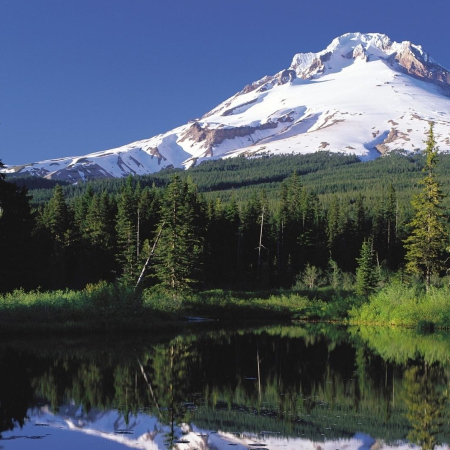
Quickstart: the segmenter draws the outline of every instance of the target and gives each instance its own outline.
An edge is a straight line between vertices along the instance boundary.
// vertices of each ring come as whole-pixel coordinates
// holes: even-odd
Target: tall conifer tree
[[[48,228],[54,240],[60,244],[65,245],[70,238],[72,218],[68,207],[66,203],[63,191],[61,185],[56,185],[54,189],[52,198],[50,200],[45,206],[42,219],[45,227]]]
[[[121,279],[126,283],[135,283],[139,274],[140,268],[138,262],[137,251],[137,203],[135,193],[133,187],[132,178],[128,177],[125,188],[123,190],[118,202],[118,208],[116,221],[117,243],[117,249],[116,258],[122,269]]]
[[[47,275],[52,287],[66,287],[76,275],[74,268],[76,258],[74,254],[76,247],[74,239],[73,213],[66,203],[64,194],[61,186],[57,185],[54,189],[52,199],[45,205],[41,219],[41,224],[46,231],[42,236],[46,241],[48,238],[48,245],[51,249],[50,254],[50,259],[45,266],[47,270]]]
[[[190,183],[182,181],[179,176],[175,175],[165,191],[160,211],[161,217],[160,227],[162,227],[161,236],[155,254],[155,272],[162,285],[174,294],[185,291],[198,282],[199,278],[199,259],[201,251],[201,239],[199,235],[198,223],[199,201],[195,187]]]
[[[356,283],[355,290],[357,294],[363,295],[367,296],[376,289],[379,279],[378,273],[375,262],[374,253],[372,249],[372,240],[365,240],[362,245],[360,253],[360,258],[357,258],[358,266],[356,270]]]
[[[443,194],[435,173],[438,160],[438,151],[433,130],[433,123],[430,124],[425,152],[426,162],[423,170],[427,175],[419,182],[423,187],[421,192],[411,201],[415,214],[409,225],[412,229],[411,234],[405,241],[407,269],[410,273],[418,274],[424,279],[427,291],[431,284],[431,277],[442,269],[443,254],[446,246],[447,238],[447,232],[442,205]]]
[[[36,266],[36,262],[41,260],[32,261],[36,254],[32,248],[32,234],[34,226],[34,215],[31,210],[30,199],[25,188],[19,188],[16,184],[5,181],[0,173],[0,292],[4,292],[20,286],[27,288],[34,287],[33,283],[38,282],[36,275],[38,271]]]

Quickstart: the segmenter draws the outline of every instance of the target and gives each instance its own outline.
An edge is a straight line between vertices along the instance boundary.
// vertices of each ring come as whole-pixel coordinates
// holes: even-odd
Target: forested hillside
[[[328,152],[321,152],[308,155],[268,156],[254,159],[238,158],[205,162],[188,170],[169,169],[151,175],[133,178],[143,187],[165,187],[176,172],[182,179],[190,178],[197,186],[199,192],[209,199],[219,197],[224,201],[234,197],[238,203],[249,199],[255,190],[264,189],[270,202],[277,202],[280,183],[296,171],[305,187],[316,193],[327,206],[334,194],[350,198],[357,193],[364,194],[367,200],[374,200],[380,197],[380,185],[393,184],[402,205],[409,209],[411,191],[416,188],[424,163],[424,158],[420,153],[405,155],[397,153],[368,162],[363,163],[355,156],[332,154]],[[42,205],[50,200],[54,186],[61,185],[67,202],[71,203],[89,189],[96,193],[107,192],[116,196],[125,185],[125,179],[94,180],[89,182],[75,185],[57,181],[31,177],[8,178],[19,185],[27,187],[32,197],[31,201],[34,206]],[[441,154],[437,171],[445,193],[450,190],[450,155]]]
[[[146,286],[159,284],[182,290],[188,288],[262,288],[292,286],[299,274],[309,270],[355,272],[363,242],[369,239],[379,267],[396,270],[404,265],[404,242],[409,232],[407,225],[412,215],[411,199],[418,191],[425,160],[421,154],[405,155],[395,154],[362,164],[356,157],[319,152],[315,154],[251,159],[237,158],[204,163],[187,171],[168,170],[150,176],[96,181],[74,185],[60,185],[48,180],[10,179],[1,181],[3,216],[0,221],[2,241],[2,259],[8,262],[3,269],[1,290],[5,292],[15,288],[82,288],[88,283],[119,280],[131,284],[135,283],[159,232],[161,236],[144,282]],[[450,155],[440,155],[437,172],[444,194],[448,193],[450,182]],[[442,205],[448,210],[448,196]],[[9,203],[14,203],[14,209],[8,210]]]

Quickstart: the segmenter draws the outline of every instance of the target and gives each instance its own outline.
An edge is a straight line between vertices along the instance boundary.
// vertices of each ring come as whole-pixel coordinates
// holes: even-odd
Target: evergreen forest
[[[99,180],[73,185],[43,179],[3,177],[0,181],[0,245],[2,257],[0,292],[9,293],[17,289],[42,291],[71,289],[78,290],[101,283],[112,283],[139,288],[171,293],[174,298],[179,294],[217,289],[239,291],[264,291],[295,288],[313,291],[325,285],[336,290],[347,289],[365,298],[388,284],[393,277],[428,289],[445,285],[448,265],[448,228],[450,177],[450,155],[437,154],[431,125],[426,150],[412,154],[394,153],[369,162],[362,162],[354,156],[322,152],[306,155],[267,156],[251,159],[239,158],[207,162],[186,171],[167,169],[149,176]]]

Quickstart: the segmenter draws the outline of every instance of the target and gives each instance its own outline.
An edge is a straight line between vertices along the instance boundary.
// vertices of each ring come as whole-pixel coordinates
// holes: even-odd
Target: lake
[[[0,346],[0,449],[76,449],[85,448],[190,449],[283,450],[304,449],[317,450],[403,448],[449,448],[450,438],[449,413],[450,337],[448,333],[419,334],[412,330],[372,328],[348,328],[326,325],[272,326],[248,329],[212,329],[212,324],[199,324],[197,328],[177,336],[146,336],[100,335],[91,337],[2,339]]]

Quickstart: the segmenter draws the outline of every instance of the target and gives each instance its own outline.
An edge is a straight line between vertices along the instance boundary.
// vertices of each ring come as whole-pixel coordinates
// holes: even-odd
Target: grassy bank
[[[143,292],[143,305],[162,312],[174,312],[187,316],[200,316],[215,319],[265,319],[288,320],[299,319],[312,320],[316,319],[329,320],[337,318],[343,319],[347,315],[347,311],[357,303],[357,299],[347,293],[338,294],[329,288],[313,290],[276,290],[251,292],[241,291],[210,290],[174,299],[157,291],[149,290]]]
[[[357,308],[353,308],[349,313],[351,324],[365,324],[391,326],[415,327],[424,330],[433,328],[450,329],[450,288],[447,284],[440,287],[431,287],[427,293],[421,285],[409,285],[398,280],[394,280],[380,291],[371,295],[367,301]]]
[[[123,330],[141,328],[150,328],[175,321],[175,317],[168,317],[155,311],[147,311],[141,307],[141,298],[131,290],[117,285],[101,284],[94,286],[87,286],[83,291],[74,291],[70,290],[45,292],[36,291],[26,292],[19,290],[0,296],[0,332],[14,331],[31,333],[40,332],[79,332]]]
[[[450,288],[445,286],[425,292],[422,287],[407,285],[398,281],[394,281],[368,298],[357,297],[350,291],[335,290],[331,288],[278,290],[255,292],[239,292],[216,290],[174,296],[155,288],[136,293],[133,288],[102,282],[96,285],[89,285],[81,291],[70,290],[45,292],[19,290],[0,296],[0,333],[17,332],[33,333],[44,332],[56,333],[79,332],[158,331],[183,327],[193,319],[200,317],[213,320],[272,321],[280,322],[297,320],[314,321],[334,321],[342,323],[413,327],[429,331],[435,328],[450,329]]]
[[[334,291],[326,288],[315,291],[291,291],[235,292],[216,290],[174,296],[157,289],[150,289],[135,293],[133,288],[102,282],[96,285],[88,285],[84,290],[78,291],[71,290],[44,292],[37,291],[27,292],[19,290],[0,296],[0,332],[79,332],[157,330],[182,326],[194,317],[200,317],[215,320],[247,320],[282,321],[298,319],[311,320],[328,320],[343,319],[351,307],[355,305],[355,299],[347,295],[338,297]]]

